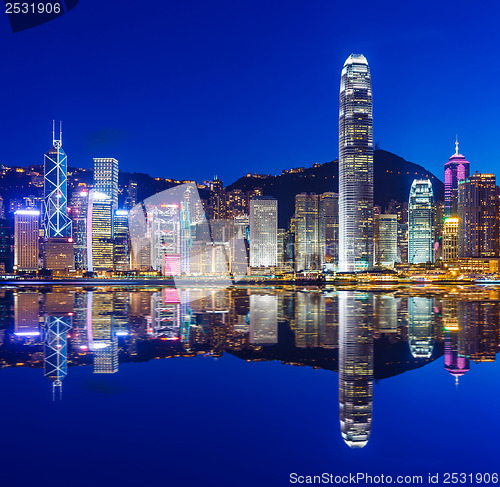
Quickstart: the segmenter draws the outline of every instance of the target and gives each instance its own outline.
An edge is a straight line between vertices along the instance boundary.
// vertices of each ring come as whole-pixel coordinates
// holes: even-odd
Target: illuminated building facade
[[[408,209],[408,258],[409,262],[415,264],[419,263],[434,262],[434,241],[435,237],[434,222],[434,198],[431,180],[421,180],[415,179],[412,184],[410,191]]]
[[[321,253],[324,263],[329,263],[337,265],[338,261],[339,231],[339,193],[327,192],[320,195],[320,242],[322,249]]]
[[[88,255],[88,262],[87,267],[89,272],[111,270],[113,267],[113,248],[112,203],[111,199],[105,194],[90,190],[87,223],[87,242],[91,244],[87,247]]]
[[[54,237],[72,237],[71,220],[68,215],[67,210],[67,157],[62,148],[62,130],[60,125],[59,139],[56,139],[55,132],[55,127],[53,124],[53,146],[44,156],[44,190],[43,213],[43,220],[44,236],[46,239]]]
[[[455,217],[445,217],[443,228],[442,243],[442,255],[444,261],[455,261],[458,257],[458,239],[459,223],[459,219]]]
[[[85,189],[73,192],[70,202],[70,210],[69,212],[72,222],[75,262],[75,269],[82,270],[87,268],[87,225],[88,209],[89,191]]]
[[[276,266],[278,261],[277,250],[277,214],[278,202],[275,198],[261,196],[250,201],[250,267],[272,267]]]
[[[458,153],[458,139],[455,143],[456,147],[455,153],[449,159],[445,166],[445,217],[458,217],[458,191],[459,181],[462,181],[469,177],[470,164],[463,155]]]
[[[180,222],[179,205],[174,204],[149,205],[147,209],[151,240],[151,265],[154,270],[163,271],[166,261],[166,256],[175,256],[176,261],[180,254]]]
[[[373,266],[374,255],[373,249],[373,125],[371,79],[370,71],[366,58],[360,54],[352,54],[346,61],[342,71],[340,91],[339,130],[339,270],[343,272],[351,272],[369,269]]]
[[[125,209],[131,209],[137,204],[138,200],[138,191],[137,182],[132,180],[130,180],[127,189],[127,198],[126,196],[124,205]]]
[[[384,214],[375,215],[374,225],[375,241],[375,262],[380,265],[386,267],[394,267],[395,262],[397,261],[398,247],[398,230],[397,215]]]
[[[497,257],[499,253],[498,203],[495,174],[481,174],[477,172],[459,183],[459,242],[459,257]]]
[[[130,270],[129,249],[129,239],[128,216],[128,210],[114,210],[113,215],[113,269],[116,271],[126,271]]]
[[[111,158],[94,158],[93,161],[94,165],[93,182],[93,189],[97,192],[105,194],[111,199],[113,209],[118,209],[118,160]]]
[[[19,271],[34,271],[39,269],[39,224],[40,212],[36,210],[16,210],[14,217],[14,268]]]
[[[210,219],[225,219],[227,216],[226,191],[224,189],[223,182],[216,177],[215,177],[214,181],[209,182],[208,185],[211,191],[209,201],[208,214]]]
[[[73,238],[60,237],[58,238],[49,238],[44,243],[44,252],[45,268],[57,272],[61,272],[62,274],[66,274],[74,270],[75,266],[74,247]]]
[[[313,194],[302,193],[296,195],[295,200],[295,268],[297,271],[310,270],[317,270],[322,268],[320,213],[320,199],[319,195]]]

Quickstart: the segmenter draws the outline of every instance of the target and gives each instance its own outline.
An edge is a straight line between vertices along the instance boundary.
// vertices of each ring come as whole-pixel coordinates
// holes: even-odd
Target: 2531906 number
[[[22,3],[17,2],[13,3],[5,3],[6,10],[4,11],[8,14],[53,14],[51,13],[59,14],[61,11],[61,4],[57,2],[55,3]]]

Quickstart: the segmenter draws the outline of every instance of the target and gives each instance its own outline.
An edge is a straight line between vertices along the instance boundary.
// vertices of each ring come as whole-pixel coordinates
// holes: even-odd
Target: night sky
[[[471,161],[471,171],[494,172],[497,166],[498,113],[500,100],[497,94],[500,71],[498,15],[500,7],[496,2],[444,1],[312,1],[156,0],[82,0],[70,13],[39,27],[13,34],[5,14],[0,22],[3,62],[2,142],[0,164],[12,165],[42,164],[44,152],[51,146],[51,119],[63,119],[63,142],[70,166],[91,167],[92,157],[117,157],[121,170],[147,172],[155,176],[202,180],[218,176],[228,184],[246,172],[277,173],[286,168],[330,161],[338,156],[338,94],[342,63],[352,52],[366,55],[372,71],[374,110],[374,138],[382,148],[422,165],[441,177],[443,165],[454,151],[455,133],[459,136],[461,152]]]

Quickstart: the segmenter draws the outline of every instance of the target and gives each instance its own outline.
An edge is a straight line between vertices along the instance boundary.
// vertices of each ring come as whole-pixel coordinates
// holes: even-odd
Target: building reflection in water
[[[416,358],[430,358],[432,354],[434,343],[434,298],[412,296],[408,298],[408,332],[409,344],[412,355]]]
[[[44,307],[45,314],[44,319],[43,333],[44,345],[44,370],[45,376],[51,380],[53,385],[53,401],[56,397],[56,390],[59,389],[59,397],[62,398],[62,380],[67,376],[67,336],[72,327],[72,322],[74,306],[74,293],[58,292],[50,292],[45,294]]]
[[[249,298],[250,334],[250,343],[255,344],[275,344],[278,340],[278,296],[271,294],[252,293]]]
[[[373,403],[373,378],[374,374],[373,365],[374,352],[373,331],[373,294],[353,291],[339,291],[338,297],[339,307],[339,414],[342,438],[350,448],[362,448],[367,444],[371,430]]]
[[[89,341],[89,348],[93,353],[93,369],[94,373],[103,374],[110,374],[118,372],[118,338],[115,333],[114,326],[114,312],[113,303],[114,293],[94,292],[89,290],[88,301],[89,310],[91,310],[91,322],[87,324],[87,329]]]
[[[309,287],[305,288],[283,287],[182,288],[98,287],[87,290],[77,287],[52,286],[39,289],[29,287],[0,290],[0,367],[43,367],[45,376],[52,381],[55,397],[72,365],[92,365],[95,374],[111,374],[119,372],[119,362],[147,361],[155,358],[208,356],[219,357],[227,353],[248,361],[280,361],[287,364],[312,367],[339,372],[339,414],[342,437],[351,448],[362,448],[370,438],[374,382],[424,366],[444,354],[443,369],[457,380],[469,373],[472,363],[494,361],[500,348],[499,332],[500,292],[486,288],[468,287],[387,288],[383,290]]]

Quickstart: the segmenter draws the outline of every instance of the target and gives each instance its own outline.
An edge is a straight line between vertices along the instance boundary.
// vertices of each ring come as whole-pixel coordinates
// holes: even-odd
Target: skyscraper
[[[410,191],[408,210],[409,215],[408,218],[409,240],[408,249],[408,261],[413,264],[430,262],[434,262],[434,201],[432,185],[430,180],[421,180],[415,179],[412,184]]]
[[[397,261],[398,239],[398,230],[397,215],[385,214],[378,215],[375,215],[375,259],[376,263],[385,267],[393,267],[395,262]]]
[[[88,261],[87,265],[88,271],[92,272],[98,270],[111,270],[113,267],[113,244],[112,221],[112,200],[105,194],[91,190],[89,195],[87,223],[87,257]]]
[[[339,269],[343,272],[349,272],[365,270],[373,267],[373,134],[372,99],[370,70],[366,58],[360,54],[351,54],[344,64],[341,77],[339,121]]]
[[[167,262],[176,268],[180,266],[180,218],[179,205],[170,203],[169,204],[151,205],[146,205],[151,238],[151,264],[153,269],[159,271],[163,271]]]
[[[15,213],[14,228],[14,266],[17,271],[33,271],[39,269],[39,222],[40,212],[36,210],[17,210]]]
[[[226,192],[224,189],[223,182],[216,177],[215,176],[214,181],[209,183],[210,193],[208,213],[210,219],[223,219],[227,218]]]
[[[338,193],[327,192],[320,195],[320,218],[321,240],[322,251],[321,254],[325,263],[331,263],[336,265],[338,261],[339,231],[339,205],[338,203],[339,197]]]
[[[79,270],[87,269],[87,225],[88,207],[89,191],[85,189],[74,191],[70,200],[70,209],[69,213],[72,220],[75,260],[75,268]]]
[[[46,239],[54,237],[72,237],[71,225],[71,221],[67,214],[67,157],[62,148],[62,126],[60,123],[60,129],[59,138],[56,140],[55,131],[55,124],[53,121],[53,146],[44,156],[44,190],[43,213],[43,220],[44,236]]]
[[[13,263],[12,260],[11,244],[12,236],[12,231],[11,224],[10,220],[0,218],[0,273],[5,272],[11,272]]]
[[[320,200],[318,194],[312,194],[302,193],[296,195],[295,200],[295,268],[297,271],[306,270],[314,270],[321,269],[322,265],[321,244],[321,238],[320,215],[319,211],[320,205]]]
[[[455,217],[446,217],[444,221],[443,232],[442,244],[443,252],[443,261],[453,261],[457,259],[458,255],[458,237],[459,219]]]
[[[463,155],[458,153],[458,138],[455,143],[456,149],[454,154],[449,158],[449,160],[445,165],[445,217],[454,217],[458,216],[458,191],[459,181],[464,180],[469,176],[470,164]]]
[[[250,267],[272,267],[277,265],[277,208],[278,204],[277,200],[271,197],[260,196],[250,201]]]
[[[94,191],[105,194],[111,199],[113,209],[118,209],[118,160],[111,158],[93,158],[94,166],[94,175],[93,173]]]
[[[124,205],[125,209],[131,209],[137,204],[138,200],[138,193],[137,182],[133,180],[130,180],[127,189],[127,196],[125,199],[125,203]]]
[[[113,213],[113,267],[115,271],[126,271],[130,270],[129,249],[129,238],[128,215],[130,213],[126,210],[115,210]]]
[[[499,244],[498,205],[495,174],[481,174],[477,172],[459,183],[459,207],[458,211],[459,223],[458,239],[459,251],[459,257],[497,257],[499,253]]]

